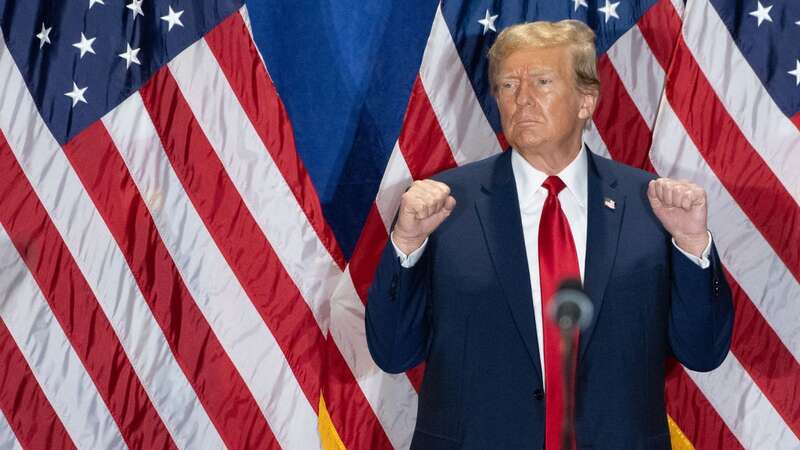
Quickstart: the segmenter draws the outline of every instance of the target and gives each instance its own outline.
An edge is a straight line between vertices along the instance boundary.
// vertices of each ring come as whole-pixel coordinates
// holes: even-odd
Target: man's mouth
[[[542,121],[534,119],[523,119],[515,121],[515,125],[520,126],[527,126],[538,125],[542,123]]]

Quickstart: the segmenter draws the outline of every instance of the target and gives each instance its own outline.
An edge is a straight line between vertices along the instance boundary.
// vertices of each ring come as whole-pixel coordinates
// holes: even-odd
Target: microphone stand
[[[577,349],[577,344],[579,337],[579,329],[586,329],[591,321],[593,314],[593,306],[582,287],[579,279],[567,279],[562,281],[555,295],[555,301],[551,303],[551,317],[555,320],[560,332],[560,349],[562,372],[562,386],[563,414],[561,427],[561,450],[574,450],[576,446],[575,413]]]
[[[575,370],[576,356],[574,351],[575,341],[577,330],[573,321],[572,326],[565,327],[561,327],[561,344],[563,387],[563,411],[561,437],[561,450],[571,450],[575,449],[575,419],[574,415],[575,405]]]

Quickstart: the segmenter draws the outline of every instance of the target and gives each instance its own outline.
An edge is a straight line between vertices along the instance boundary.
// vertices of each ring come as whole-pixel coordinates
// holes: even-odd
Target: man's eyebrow
[[[546,68],[541,68],[537,69],[534,69],[528,72],[528,75],[535,75],[533,76],[541,75],[545,75],[558,74],[558,71],[554,69]]]
[[[558,74],[558,71],[556,69],[546,68],[535,68],[530,70],[522,75],[532,76]],[[507,78],[512,77],[517,78],[521,75],[519,71],[508,71],[504,72],[500,72],[499,76]]]

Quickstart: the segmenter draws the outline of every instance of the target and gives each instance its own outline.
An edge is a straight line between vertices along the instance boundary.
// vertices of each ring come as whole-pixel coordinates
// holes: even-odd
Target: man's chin
[[[509,139],[509,144],[514,148],[519,150],[526,149],[533,149],[541,145],[545,140],[541,136],[537,135],[532,135],[528,133],[525,133],[514,136],[512,139]]]

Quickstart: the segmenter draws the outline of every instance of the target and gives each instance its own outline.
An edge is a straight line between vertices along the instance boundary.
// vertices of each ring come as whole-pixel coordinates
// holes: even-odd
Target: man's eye
[[[538,83],[541,85],[547,85],[552,83],[552,79],[542,78],[538,80]]]

